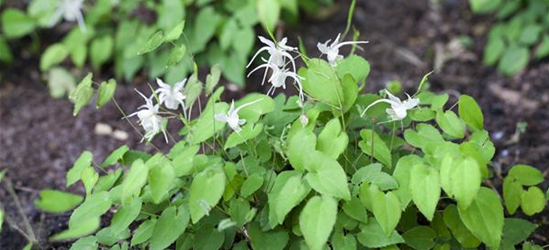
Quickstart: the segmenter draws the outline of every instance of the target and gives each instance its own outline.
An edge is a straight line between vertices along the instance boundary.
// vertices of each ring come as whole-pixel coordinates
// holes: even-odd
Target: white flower
[[[283,38],[282,40],[275,44],[275,43],[261,36],[258,36],[259,40],[266,45],[258,50],[249,63],[246,67],[248,68],[254,60],[261,52],[266,51],[270,54],[270,58],[267,61],[281,67],[285,66],[286,62],[285,58],[288,58],[295,68],[295,62],[293,58],[287,51],[296,51],[298,48],[288,46],[286,45],[287,41],[287,38]]]
[[[183,108],[183,112],[185,117],[187,117],[185,108],[184,101],[186,97],[182,92],[185,85],[187,79],[183,79],[182,81],[178,82],[172,86],[163,82],[162,80],[157,78],[157,84],[161,87],[154,91],[158,94],[159,102],[160,104],[164,104],[168,109],[177,110],[180,103]]]
[[[245,104],[244,104],[239,107],[235,109],[234,104],[234,99],[231,104],[231,105],[227,114],[217,114],[214,116],[216,120],[228,123],[229,127],[235,131],[237,133],[241,131],[241,127],[240,126],[245,124],[247,120],[243,119],[239,119],[238,112],[243,108],[258,102],[262,100],[263,99],[258,99]]]
[[[62,16],[64,20],[71,22],[77,21],[80,28],[83,32],[86,32],[86,27],[84,23],[83,16],[81,11],[83,4],[83,0],[62,0],[57,9],[52,19],[52,25],[56,23]]]
[[[340,35],[342,34],[338,34],[338,35],[334,41],[331,45],[327,45],[330,43],[331,39],[327,41],[324,43],[318,43],[317,46],[321,53],[327,55],[327,58],[331,66],[333,67],[337,66],[337,60],[341,59],[344,57],[340,55],[339,54],[339,48],[346,45],[359,44],[365,44],[369,42],[367,41],[350,41],[339,43]]]
[[[294,72],[288,70],[284,68],[280,68],[273,64],[267,62],[259,66],[253,70],[248,74],[248,77],[254,72],[262,68],[271,69],[272,73],[268,81],[268,82],[272,84],[271,89],[270,87],[266,95],[274,94],[276,88],[283,87],[281,88],[286,89],[286,81],[288,77],[294,80],[294,84],[298,85],[299,90],[299,94],[300,100],[303,100],[303,92],[301,82],[303,78]]]
[[[163,127],[164,118],[159,115],[159,104],[153,105],[153,100],[154,94],[149,98],[145,97],[142,93],[136,90],[141,96],[145,99],[146,103],[137,109],[139,110],[127,117],[131,117],[137,115],[139,119],[139,123],[144,129],[146,133],[145,134],[142,141],[145,139],[149,142],[155,135],[161,131],[164,135],[166,142],[168,142],[167,136],[165,131]]]
[[[362,117],[368,109],[377,104],[383,102],[390,104],[392,107],[385,110],[391,119],[389,122],[403,120],[407,115],[407,111],[415,107],[419,104],[420,100],[417,98],[412,98],[407,93],[408,99],[403,101],[391,94],[389,91],[385,90],[388,96],[388,99],[384,99],[376,100],[365,109],[361,115]]]

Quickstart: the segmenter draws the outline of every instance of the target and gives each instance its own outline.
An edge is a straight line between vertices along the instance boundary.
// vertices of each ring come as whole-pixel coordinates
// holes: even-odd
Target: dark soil
[[[485,43],[486,33],[492,21],[489,17],[473,16],[469,11],[465,1],[453,0],[442,1],[440,6],[429,0],[412,1],[384,0],[380,1],[358,1],[353,24],[361,33],[360,40],[369,40],[363,51],[358,51],[369,60],[372,70],[368,79],[367,91],[376,91],[382,89],[387,81],[400,80],[406,90],[413,92],[421,78],[435,67],[435,58],[454,40],[462,36],[469,36],[474,44],[463,51],[448,50],[454,54],[430,78],[431,88],[435,91],[448,92],[452,97],[448,105],[454,104],[457,95],[464,93],[471,95],[478,101],[484,112],[486,129],[492,133],[492,139],[498,148],[493,164],[497,174],[506,173],[511,166],[518,163],[532,165],[542,170],[547,178],[549,170],[549,80],[549,60],[532,62],[526,70],[512,77],[504,77],[493,69],[482,66],[482,50]],[[131,148],[154,152],[152,148],[139,143],[141,137],[125,122],[113,103],[97,111],[93,106],[86,107],[77,118],[72,116],[72,105],[65,99],[54,100],[50,96],[37,71],[37,58],[22,54],[23,62],[12,67],[9,72],[5,72],[0,88],[0,169],[5,169],[21,202],[23,212],[29,219],[44,248],[59,249],[68,248],[66,243],[48,243],[46,238],[66,228],[69,214],[55,215],[41,213],[33,206],[33,202],[38,196],[38,191],[47,188],[65,190],[65,174],[83,150],[93,151],[95,163],[100,163],[113,150],[125,143]],[[299,35],[309,50],[309,56],[317,56],[316,43],[332,39],[345,29],[348,3],[344,2],[333,7],[334,14],[322,17],[324,21],[318,21],[318,16],[297,27],[285,27],[277,32],[296,42]],[[143,102],[135,93],[132,85],[119,85],[116,97],[124,111],[132,112]],[[0,234],[0,249],[22,249],[26,244],[25,238],[5,223]],[[19,227],[23,227],[22,218],[5,186],[0,187],[0,201],[8,216],[13,217]],[[535,242],[544,245],[549,243],[549,214],[547,210],[533,219],[541,226],[531,239]],[[96,123],[103,123],[128,133],[129,139],[121,141],[109,136],[94,134]],[[527,122],[527,129],[516,140],[512,140],[519,122]],[[163,150],[169,148],[160,137],[152,142]],[[247,85],[247,91],[255,90],[264,91],[254,82]],[[68,190],[81,193],[84,189],[77,185]],[[500,178],[496,177],[492,184],[500,190]],[[146,91],[147,87],[142,84],[137,87]],[[228,94],[234,97],[243,93],[239,92]],[[549,183],[545,182],[541,185],[546,190]],[[176,134],[177,128],[171,128],[172,134]]]

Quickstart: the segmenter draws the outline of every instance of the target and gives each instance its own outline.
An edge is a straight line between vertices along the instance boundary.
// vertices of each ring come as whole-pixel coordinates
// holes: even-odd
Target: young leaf
[[[392,168],[392,162],[390,149],[388,147],[378,134],[369,129],[365,129],[360,132],[360,134],[363,140],[359,141],[359,146],[366,155],[372,156],[372,152],[374,158],[384,164],[388,169]],[[373,151],[372,149],[373,146]]]
[[[219,65],[218,64],[214,64],[216,65],[212,66],[211,70],[206,79],[206,84],[205,89],[206,95],[210,95],[215,87],[219,82],[221,75],[221,69]]]
[[[465,134],[465,125],[463,121],[459,118],[457,116],[453,111],[449,110],[445,112],[441,111],[437,112],[436,118],[436,122],[445,133],[454,138],[459,139],[463,138]]]
[[[97,101],[96,108],[100,108],[110,101],[114,96],[117,84],[115,79],[111,79],[106,82],[105,81],[101,83],[99,89],[98,88]]]
[[[305,168],[310,171],[305,177],[310,186],[318,192],[322,194],[346,200],[350,200],[350,195],[346,173],[337,161],[317,151],[311,151],[307,162]]]
[[[92,67],[96,70],[99,70],[101,66],[111,58],[114,48],[114,40],[112,36],[106,35],[101,37],[96,38],[91,42],[90,49],[90,59]]]
[[[484,120],[482,112],[479,106],[475,100],[471,97],[467,95],[461,95],[459,99],[459,110],[458,108],[460,118],[474,131],[479,131],[483,129],[484,125]]]
[[[410,188],[412,196],[412,199],[422,214],[430,221],[433,219],[434,213],[439,200],[441,191],[440,190],[439,173],[435,168],[429,167],[422,164],[418,164],[413,167],[411,172],[410,179]]]
[[[182,44],[182,45],[175,47],[172,49],[168,57],[167,63],[166,67],[170,67],[178,64],[182,61],[186,53],[187,49],[187,48],[185,44]]]
[[[356,197],[352,197],[350,201],[346,201],[343,206],[343,208],[344,212],[352,218],[364,223],[367,223],[368,220],[367,211],[363,204],[361,203],[360,199]]]
[[[216,205],[222,196],[225,189],[226,182],[226,178],[224,173],[220,166],[213,166],[197,174],[193,180],[190,189],[189,207],[191,216],[193,223],[197,223],[202,217],[209,214],[209,210]]]
[[[410,182],[410,176],[413,166],[417,165],[422,163],[423,161],[419,156],[415,155],[409,155],[400,158],[396,165],[395,169],[393,173],[393,176],[397,182],[399,187],[399,188],[393,192],[398,196],[402,206],[402,209],[405,210],[412,198],[409,182]]]
[[[344,104],[343,97],[343,91],[336,74],[327,61],[319,59],[310,59],[307,69],[303,68],[299,69],[299,75],[305,79],[302,81],[303,89],[304,91],[313,98],[331,105],[335,107],[340,107]],[[340,114],[340,111],[336,112]]]
[[[508,176],[503,179],[503,197],[506,209],[509,214],[514,214],[520,205],[522,200],[522,194],[524,191],[522,185],[518,182],[512,177]]]
[[[69,51],[68,50],[63,44],[59,43],[51,45],[44,51],[44,52],[40,60],[40,70],[42,71],[46,71],[52,67],[59,64],[60,63],[65,60],[65,59],[68,55]]]
[[[111,153],[104,161],[101,165],[100,167],[103,168],[114,164],[123,158],[124,154],[129,151],[129,147],[126,145],[122,145]]]
[[[369,62],[364,59],[362,56],[352,55],[347,57],[342,60],[338,61],[336,69],[337,76],[341,79],[343,79],[345,75],[350,74],[356,82],[363,82],[370,73],[370,66]]]
[[[66,187],[68,187],[72,185],[81,179],[81,175],[83,170],[87,167],[91,166],[93,156],[91,152],[87,151],[84,151],[79,157],[76,161],[72,168],[67,172],[66,179]]]
[[[314,250],[318,250],[323,249],[323,247],[327,241],[335,224],[337,213],[337,201],[331,197],[327,196],[315,196],[308,201],[301,213],[299,219],[299,225],[309,249]]]
[[[44,211],[51,213],[62,213],[71,210],[83,201],[83,198],[79,195],[48,189],[40,191],[40,198],[34,201],[35,206]]]
[[[264,181],[264,180],[262,176],[258,174],[255,174],[250,176],[243,182],[240,193],[243,197],[247,197],[251,195],[259,189],[263,185]]]
[[[537,169],[527,165],[516,165],[511,168],[511,169],[508,174],[508,176],[514,178],[522,185],[527,186],[531,186],[539,184],[543,182],[544,181],[543,176],[543,175],[540,170]]]
[[[465,209],[472,203],[476,196],[480,188],[481,184],[481,173],[477,163],[475,160],[469,157],[467,158],[458,165],[453,167],[457,168],[452,172],[451,180],[452,190],[453,195],[456,199],[460,208]]]
[[[521,198],[521,208],[524,213],[529,216],[531,216],[540,212],[543,210],[546,204],[545,196],[543,192],[540,188],[534,186],[530,187],[529,187],[527,191],[522,193]]]
[[[134,246],[142,243],[148,240],[149,240],[152,235],[157,221],[153,219],[154,220],[147,220],[140,224],[139,226],[134,233],[132,238],[131,241],[131,246]]]
[[[109,210],[112,204],[109,193],[107,192],[98,192],[100,193],[95,193],[87,197],[85,201],[77,208],[75,209],[70,218],[69,223],[69,228],[72,229],[78,228],[82,225],[87,224],[92,220],[98,219],[102,215]]]
[[[482,187],[472,204],[466,209],[457,208],[461,219],[465,225],[470,231],[490,248],[497,249],[500,245],[503,228],[504,218],[503,209],[499,197],[493,190]]]
[[[373,197],[372,203],[373,213],[377,221],[383,230],[386,237],[390,237],[397,225],[400,220],[402,211],[400,202],[397,196],[393,192],[389,192],[385,194],[383,192],[379,192]]]
[[[311,131],[307,129],[300,129],[291,136],[288,137],[287,142],[288,145],[287,150],[287,154],[292,168],[300,172],[305,172],[305,163],[307,158],[310,153],[315,151],[317,140],[315,134]]]
[[[311,189],[302,179],[300,173],[293,171],[288,171],[284,174],[279,174],[272,190],[269,196],[270,216],[276,216],[276,224],[272,224],[273,226],[277,224],[282,224],[287,214],[296,206],[300,204],[310,191]]]
[[[522,70],[527,66],[529,59],[529,52],[528,48],[516,45],[512,45],[506,49],[498,65],[498,70],[502,72],[507,75],[512,75]]]
[[[89,73],[78,85],[75,90],[70,93],[69,99],[73,102],[75,106],[74,107],[73,115],[76,116],[82,108],[84,106],[88,104],[91,100],[93,96],[94,92],[94,91],[91,85],[92,85],[92,73]]]
[[[277,22],[279,18],[281,9],[279,1],[275,0],[258,0],[257,3],[257,14],[261,23],[266,30],[273,32]]]
[[[170,31],[169,31],[163,39],[163,42],[171,42],[179,39],[182,34],[185,27],[185,20],[184,20],[179,23]]]
[[[141,159],[138,159],[133,162],[131,167],[126,177],[121,185],[122,189],[122,201],[127,201],[131,197],[140,194],[142,188],[146,183],[149,169]]]
[[[131,202],[122,205],[114,215],[111,221],[110,229],[112,233],[117,234],[128,228],[133,221],[138,217],[141,211],[142,204],[142,200],[138,197],[131,200]]]
[[[150,37],[146,44],[138,53],[138,55],[141,55],[152,51],[156,49],[163,43],[164,39],[163,33],[162,31],[158,31],[151,36],[153,37]]]
[[[166,248],[176,241],[179,236],[184,232],[187,227],[190,218],[188,209],[185,204],[177,208],[173,206],[168,207],[164,210],[155,224],[153,233],[150,239],[150,250],[161,250]]]
[[[2,25],[2,29],[7,38],[18,38],[28,34],[33,31],[35,27],[35,23],[33,19],[26,14],[25,12],[18,9],[11,8],[3,10],[1,20]]]
[[[172,165],[167,159],[163,159],[160,164],[153,167],[149,170],[149,175],[148,177],[150,190],[152,199],[155,204],[159,204],[166,196],[169,192],[172,185],[175,179],[175,173]]]
[[[97,182],[99,178],[99,174],[97,173],[93,167],[89,166],[82,170],[81,177],[82,182],[84,185],[86,192],[86,196],[89,196],[93,188]]]
[[[349,139],[346,133],[342,130],[341,125],[338,119],[332,119],[327,123],[322,131],[318,137],[318,142],[316,146],[317,149],[333,159],[337,159],[344,151],[347,147]]]
[[[69,250],[94,250],[98,248],[98,242],[97,237],[93,236],[89,236],[87,237],[81,238],[74,242]],[[28,248],[29,250],[33,248]]]

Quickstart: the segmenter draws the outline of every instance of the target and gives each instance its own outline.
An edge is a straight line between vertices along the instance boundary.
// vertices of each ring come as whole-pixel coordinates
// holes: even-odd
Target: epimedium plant
[[[499,71],[507,75],[512,75],[521,71],[528,65],[529,61],[536,60],[541,60],[549,56],[549,17],[547,14],[549,11],[549,4],[547,1],[525,0],[498,0],[494,1],[474,0],[470,0],[471,7],[474,13],[482,14],[489,13],[494,13],[497,21],[491,28],[488,34],[486,47],[484,53],[484,64],[490,66],[496,66]]]
[[[57,213],[73,210],[66,230],[51,237],[53,241],[75,239],[72,249],[126,249],[130,247],[140,249],[314,249],[439,249],[470,248],[511,249],[520,244],[526,249],[542,249],[527,240],[537,225],[522,219],[506,217],[504,206],[511,215],[520,207],[527,216],[545,209],[547,199],[537,186],[544,180],[538,169],[523,165],[514,166],[504,181],[503,202],[495,188],[482,184],[494,176],[490,164],[496,150],[484,126],[484,119],[480,108],[472,97],[463,94],[455,104],[449,105],[449,94],[436,94],[427,90],[427,74],[421,81],[415,94],[403,100],[389,92],[362,93],[371,67],[365,59],[356,55],[340,56],[339,47],[363,42],[341,42],[339,36],[333,42],[319,43],[318,47],[328,60],[307,57],[289,44],[287,40],[271,41],[261,37],[268,55],[255,70],[265,69],[264,80],[273,87],[267,94],[251,93],[230,104],[219,99],[225,87],[217,87],[220,71],[215,68],[203,84],[196,74],[171,86],[159,79],[150,96],[139,92],[146,102],[133,114],[144,131],[144,139],[154,148],[153,137],[159,134],[174,146],[167,153],[156,150],[155,154],[130,149],[124,145],[114,151],[99,165],[91,152],[84,151],[67,174],[67,186],[83,183],[85,197],[53,190],[44,190],[36,204],[41,210]],[[111,99],[116,83],[100,83],[95,91],[91,73],[78,86],[71,96],[75,104],[75,114],[91,101],[97,91],[97,102]],[[176,141],[165,129],[167,122],[182,123],[181,140]],[[189,111],[201,94],[208,99],[200,114],[192,118]],[[271,97],[278,88],[286,88],[286,84],[295,86],[300,94],[296,96],[279,95]],[[101,223],[102,216],[110,211],[114,214],[108,223]],[[300,56],[305,66],[297,69],[294,59]]]
[[[255,42],[255,34],[254,27],[260,23],[266,28],[273,31],[280,18],[284,15],[289,23],[298,18],[300,8],[311,11],[330,4],[332,0],[309,0],[305,1],[289,0],[232,0],[228,1],[196,0],[170,0],[154,1],[150,0],[128,1],[102,0],[91,1],[77,0],[32,0],[25,11],[15,8],[6,8],[1,14],[3,33],[0,37],[0,61],[9,62],[14,59],[9,46],[10,41],[29,35],[38,40],[37,30],[50,28],[63,23],[76,23],[75,27],[66,33],[58,42],[51,44],[43,51],[37,51],[41,55],[40,70],[46,73],[52,96],[61,97],[75,89],[76,81],[68,69],[59,66],[62,62],[69,61],[77,68],[81,69],[88,64],[97,72],[104,64],[114,63],[115,74],[117,79],[131,80],[139,70],[145,70],[151,79],[162,76],[166,77],[167,82],[173,82],[186,76],[193,68],[192,60],[182,60],[190,55],[202,66],[211,66],[218,64],[223,70],[224,77],[239,85],[244,83],[244,67]],[[184,28],[188,38],[175,35]],[[159,46],[163,43],[167,44],[153,51],[152,46]]]

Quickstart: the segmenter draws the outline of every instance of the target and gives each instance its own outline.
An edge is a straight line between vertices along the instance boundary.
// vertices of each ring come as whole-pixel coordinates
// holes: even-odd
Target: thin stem
[[[33,243],[37,242],[36,237],[33,230],[31,225],[30,222],[25,214],[18,197],[14,190],[11,182],[9,178],[5,178],[5,186],[8,191],[12,197],[17,208],[23,220],[24,225],[26,228],[27,232],[30,237],[29,241],[33,242]]]

